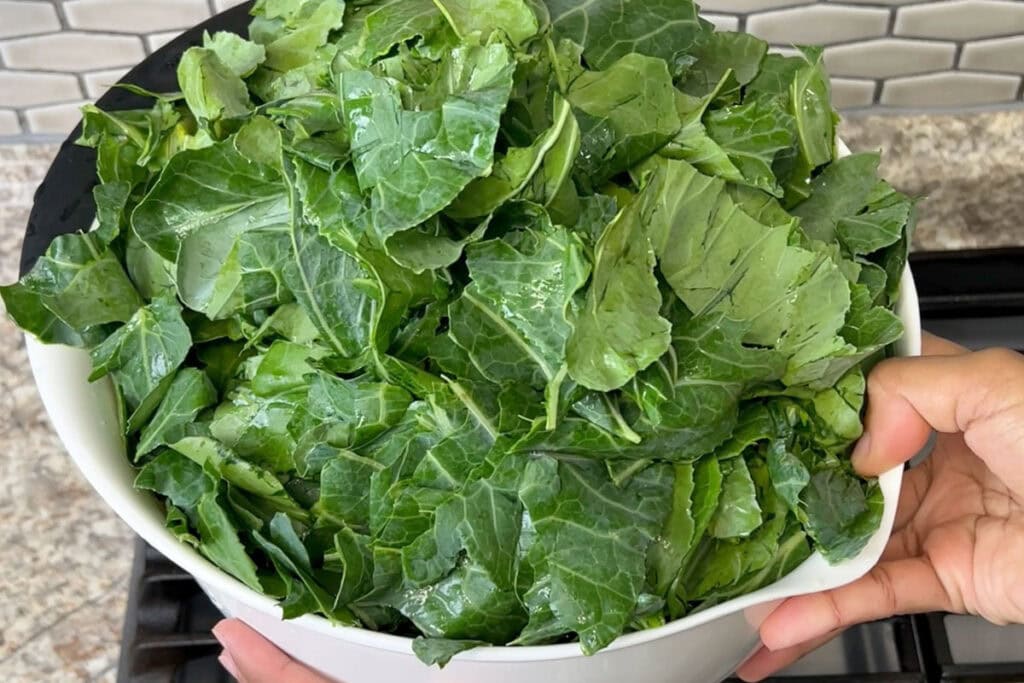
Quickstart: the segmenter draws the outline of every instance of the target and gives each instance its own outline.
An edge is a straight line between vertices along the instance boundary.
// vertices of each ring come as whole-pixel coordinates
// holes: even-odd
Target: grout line
[[[965,43],[965,41],[955,41],[955,48],[953,60],[953,70],[961,70],[961,61]]]
[[[89,94],[86,82],[84,73],[79,72],[75,74],[79,87],[82,98],[91,100],[92,96]]]
[[[71,29],[62,0],[50,0],[50,2],[54,7],[62,30],[67,30]]]
[[[1017,100],[1024,100],[1024,76],[1022,76],[1020,86],[1019,84],[1017,95]]]
[[[882,93],[884,87],[885,79],[878,78],[880,79],[875,79],[874,91],[872,99],[873,106],[880,106],[881,99]]]

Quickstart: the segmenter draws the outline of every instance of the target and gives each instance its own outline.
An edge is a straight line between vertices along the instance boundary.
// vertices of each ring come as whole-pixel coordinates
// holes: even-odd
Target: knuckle
[[[876,565],[869,574],[877,589],[881,606],[883,607],[887,614],[896,614],[899,610],[899,606],[898,597],[896,593],[891,575],[883,565]]]

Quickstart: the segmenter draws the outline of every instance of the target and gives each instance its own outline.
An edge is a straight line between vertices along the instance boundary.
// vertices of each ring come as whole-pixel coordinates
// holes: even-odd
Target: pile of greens
[[[258,0],[248,38],[219,32],[185,53],[177,69],[181,93],[155,94],[152,109],[110,112],[86,106],[80,143],[97,150],[96,222],[89,232],[60,236],[19,283],[1,289],[8,313],[41,341],[88,348],[96,378],[111,377],[121,400],[126,449],[139,469],[136,485],[165,501],[169,530],[247,586],[279,599],[286,618],[316,612],[335,622],[412,636],[423,660],[443,663],[458,651],[484,644],[531,645],[578,639],[584,653],[595,653],[624,632],[653,627],[776,581],[816,550],[834,563],[856,555],[879,524],[883,501],[877,485],[854,476],[846,454],[860,432],[866,370],[903,331],[892,311],[906,257],[914,203],[877,177],[877,154],[836,157],[835,117],[819,49],[793,57],[766,54],[766,43],[747,35],[716,31],[684,0]]]

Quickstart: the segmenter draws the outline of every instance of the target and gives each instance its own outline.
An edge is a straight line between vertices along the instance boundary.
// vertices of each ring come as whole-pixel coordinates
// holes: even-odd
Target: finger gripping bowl
[[[882,475],[879,482],[886,503],[880,528],[857,557],[832,567],[817,553],[777,583],[658,628],[624,635],[598,654],[584,657],[576,643],[529,647],[491,647],[460,654],[443,670],[423,665],[412,652],[410,639],[356,628],[333,626],[324,618],[309,615],[284,622],[275,603],[220,570],[165,529],[163,508],[152,495],[132,488],[135,472],[123,452],[113,388],[108,381],[89,383],[89,354],[77,349],[42,345],[30,337],[27,342],[31,365],[42,399],[58,434],[85,477],[117,514],[153,547],[194,576],[213,601],[224,613],[244,620],[287,653],[328,676],[350,683],[516,683],[539,680],[548,683],[709,683],[726,677],[757,645],[757,627],[783,598],[837,587],[864,575],[878,560],[891,531],[902,476],[899,467]],[[83,228],[92,222],[91,187],[96,184],[94,152],[71,144],[78,130],[66,142],[38,191],[23,249],[22,270],[26,271],[56,235]],[[202,41],[202,31],[243,31],[248,21],[246,4],[191,30],[152,55],[123,79],[155,91],[175,90],[174,70],[181,52]],[[901,355],[917,355],[920,350],[920,322],[913,279],[908,269],[904,273],[898,311],[907,331],[896,351]],[[101,108],[120,109],[143,106],[144,101],[125,91],[113,90],[99,101]]]

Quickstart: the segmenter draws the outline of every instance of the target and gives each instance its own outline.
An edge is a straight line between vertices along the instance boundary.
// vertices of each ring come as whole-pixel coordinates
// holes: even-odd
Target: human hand
[[[855,624],[899,614],[940,610],[979,615],[996,624],[1024,623],[1024,356],[1002,349],[974,353],[934,336],[925,339],[924,357],[892,359],[879,364],[869,378],[865,434],[854,450],[853,463],[858,472],[872,477],[904,462],[924,447],[933,429],[939,434],[931,457],[904,474],[893,533],[879,563],[865,577],[835,590],[786,599],[760,626],[763,647],[736,671],[744,681],[757,681],[786,666]]]
[[[224,619],[213,628],[214,637],[225,647],[218,660],[232,676],[242,683],[333,683],[329,680],[298,663],[238,619]]]

